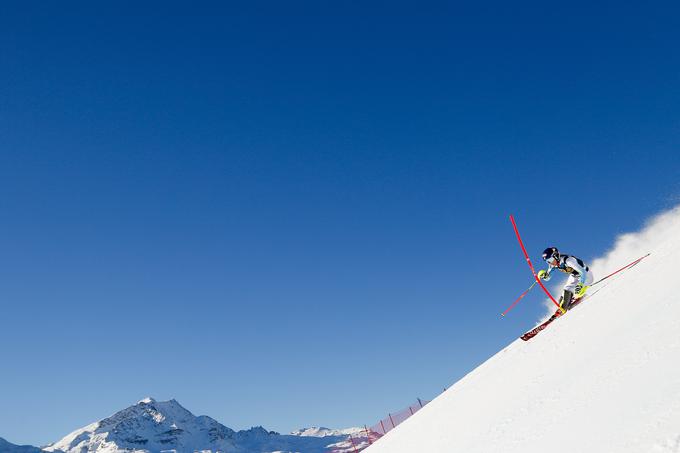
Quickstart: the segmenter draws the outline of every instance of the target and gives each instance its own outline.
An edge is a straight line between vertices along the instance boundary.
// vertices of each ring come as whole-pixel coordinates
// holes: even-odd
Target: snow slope
[[[653,219],[641,232],[620,236],[609,254],[591,264],[596,279],[648,252],[653,254],[639,264],[591,289],[592,296],[529,342],[515,341],[462,379],[419,412],[367,449],[366,453],[457,453],[561,453],[680,453],[680,298],[676,289],[680,274],[680,211],[680,206]]]
[[[71,433],[59,441],[44,448],[48,452],[81,453],[148,452],[154,453],[166,451],[187,452],[258,453],[285,452],[324,453],[327,445],[344,440],[347,436],[337,436],[330,433],[324,436],[300,435],[281,435],[259,427],[237,432],[226,427],[208,416],[195,416],[174,400],[159,402],[149,397],[117,413],[112,416],[84,427]]]

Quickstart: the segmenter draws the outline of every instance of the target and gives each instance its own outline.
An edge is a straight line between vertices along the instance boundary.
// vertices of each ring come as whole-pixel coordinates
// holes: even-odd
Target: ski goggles
[[[549,265],[553,266],[557,266],[558,262],[557,258],[553,256],[551,256],[545,259],[545,260]]]

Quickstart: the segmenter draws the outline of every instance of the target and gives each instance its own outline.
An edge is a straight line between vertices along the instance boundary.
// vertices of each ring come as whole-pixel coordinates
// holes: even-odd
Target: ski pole
[[[511,306],[504,311],[504,312],[500,315],[504,317],[506,313],[510,311],[536,284],[538,282],[534,281],[529,288],[522,293]]]
[[[604,277],[599,280],[591,285],[590,284],[591,287],[598,284],[612,276],[622,271],[634,266],[647,257],[652,253],[649,253],[645,255],[632,262]]]

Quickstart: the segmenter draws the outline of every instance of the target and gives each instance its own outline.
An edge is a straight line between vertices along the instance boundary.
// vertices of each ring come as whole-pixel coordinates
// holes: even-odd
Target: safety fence
[[[354,434],[349,434],[346,440],[332,445],[327,453],[357,453],[365,449],[390,431],[413,415],[425,406],[430,401],[424,401],[418,398],[417,402],[395,413],[390,413],[387,417],[382,419],[377,423],[369,427],[365,426],[363,430],[355,432]]]

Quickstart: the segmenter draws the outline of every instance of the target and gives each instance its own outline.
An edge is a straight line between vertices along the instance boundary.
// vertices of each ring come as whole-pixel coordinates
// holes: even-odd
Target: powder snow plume
[[[664,258],[667,257],[670,242],[677,239],[680,232],[680,205],[670,210],[654,217],[648,221],[640,232],[622,234],[617,238],[614,246],[604,257],[594,260],[592,264],[593,269],[597,269],[596,279],[616,270],[623,264],[630,262],[647,253]]]
[[[417,413],[366,450],[370,453],[455,452],[478,453],[611,453],[680,453],[680,298],[677,294],[677,258],[680,254],[680,211],[680,206],[653,218],[639,232],[620,235],[609,253],[591,263],[597,279],[647,253],[652,254],[637,265],[602,283],[597,292],[529,342],[517,340],[482,364]]]
[[[672,239],[674,232],[676,237],[680,231],[680,205],[670,210],[655,216],[648,220],[639,232],[621,234],[616,239],[612,248],[602,257],[592,260],[586,260],[593,273],[595,281],[615,271],[625,265],[649,253],[655,256],[659,255],[663,256],[666,247],[665,243]],[[554,284],[550,286],[550,290],[557,299],[562,292],[562,288],[566,279],[560,277],[560,273],[555,273],[557,277]],[[543,319],[553,314],[556,306],[546,297],[543,303],[547,310]],[[537,268],[541,267],[544,263],[540,262]],[[601,285],[607,285],[614,282],[608,282]]]

